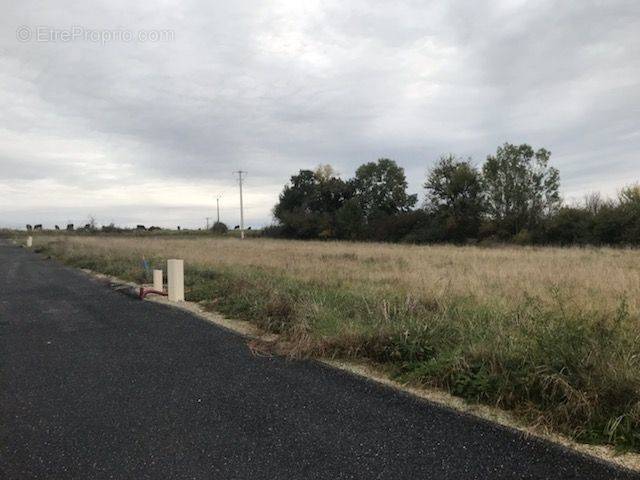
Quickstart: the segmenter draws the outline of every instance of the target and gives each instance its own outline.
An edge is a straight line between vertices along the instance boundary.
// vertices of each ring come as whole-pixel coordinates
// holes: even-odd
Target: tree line
[[[277,223],[263,231],[267,235],[303,239],[336,239],[423,243],[447,242],[458,243],[491,242],[512,242],[522,244],[576,244],[615,245],[640,243],[640,185],[625,186],[616,199],[605,199],[596,193],[588,195],[581,204],[567,205],[560,199],[560,172],[549,164],[550,152],[543,148],[535,150],[527,144],[517,145],[505,143],[478,168],[472,161],[451,154],[442,156],[428,172],[424,184],[425,202],[418,206],[417,194],[408,194],[405,172],[395,161],[385,158],[361,165],[353,178],[342,180],[330,165],[323,165],[314,170],[300,170],[284,188],[273,211]]]

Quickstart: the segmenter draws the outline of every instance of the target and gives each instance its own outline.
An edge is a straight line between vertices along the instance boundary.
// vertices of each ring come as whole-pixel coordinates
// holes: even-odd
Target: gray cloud
[[[228,215],[237,214],[233,169],[248,169],[247,188],[248,219],[256,225],[267,223],[279,189],[296,170],[330,162],[347,176],[360,164],[383,156],[394,158],[406,168],[412,191],[419,191],[427,168],[443,152],[472,156],[478,164],[502,142],[528,142],[551,150],[553,163],[561,169],[565,197],[576,197],[596,188],[610,194],[626,183],[640,179],[638,109],[640,102],[640,39],[635,31],[640,19],[640,6],[635,1],[531,2],[520,1],[480,2],[306,2],[286,1],[217,3],[199,1],[134,4],[127,2],[67,2],[48,3],[28,1],[3,6],[0,43],[0,223],[18,225],[28,221],[59,222],[73,216],[77,224],[92,212],[102,222],[198,225],[212,208],[215,194],[223,191]],[[20,42],[16,37],[17,27],[92,30],[173,31],[171,41],[118,41]]]

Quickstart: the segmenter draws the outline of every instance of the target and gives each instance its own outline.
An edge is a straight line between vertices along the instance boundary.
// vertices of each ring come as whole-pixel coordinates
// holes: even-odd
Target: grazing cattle
[[[69,231],[73,231],[74,229],[74,224],[70,223],[68,225],[67,223],[66,230]]]
[[[236,225],[234,228],[234,230],[238,230],[240,228],[239,225]]]
[[[251,226],[250,225],[247,229],[247,230],[251,230]]]
[[[54,229],[55,227],[55,230],[60,230],[60,227],[57,225],[55,225]]]
[[[31,231],[32,229],[32,225],[28,224],[26,224],[26,229],[27,231]]]
[[[36,230],[42,230],[43,228],[42,224],[37,224],[35,225],[34,225],[33,229]]]
[[[140,224],[136,226],[136,230],[145,231],[147,230],[145,226]]]

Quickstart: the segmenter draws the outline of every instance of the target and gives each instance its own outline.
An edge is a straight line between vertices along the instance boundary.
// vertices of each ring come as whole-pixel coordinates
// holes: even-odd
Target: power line
[[[243,175],[246,175],[248,172],[240,170],[233,173],[238,175],[239,190],[240,196],[240,231],[241,239],[244,239],[245,235],[244,234],[244,226],[243,203],[243,193],[242,189],[243,183]]]

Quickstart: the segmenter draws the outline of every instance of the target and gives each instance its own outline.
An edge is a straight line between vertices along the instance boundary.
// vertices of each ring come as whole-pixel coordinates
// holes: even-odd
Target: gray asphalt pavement
[[[153,303],[139,301],[114,292],[86,275],[12,245],[0,242],[0,479],[456,479],[631,479],[640,477],[540,440],[423,402],[396,391],[313,362],[252,356],[243,338],[179,310]]]

